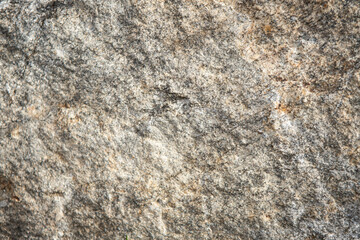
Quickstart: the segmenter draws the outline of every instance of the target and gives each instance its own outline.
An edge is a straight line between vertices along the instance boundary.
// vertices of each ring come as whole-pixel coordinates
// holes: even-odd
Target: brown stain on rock
[[[3,176],[0,176],[0,190],[4,191],[9,194],[12,194],[14,191],[14,189],[12,181],[7,178]]]
[[[349,154],[349,163],[352,165],[359,165],[360,161],[360,146],[358,147]]]
[[[276,109],[281,112],[286,113],[291,113],[292,109],[287,105],[280,103]]]
[[[8,178],[4,176],[0,176],[0,191],[4,193],[11,201],[18,202],[20,201],[20,199],[17,195],[16,197],[14,183]]]
[[[11,137],[16,138],[14,139],[18,139],[20,135],[20,130],[19,126],[17,126],[11,130]]]
[[[27,108],[27,112],[30,117],[37,119],[41,116],[41,111],[39,110],[34,106],[30,106],[28,107]]]
[[[272,32],[272,28],[271,25],[266,25],[265,24],[264,29],[265,34],[270,34]]]

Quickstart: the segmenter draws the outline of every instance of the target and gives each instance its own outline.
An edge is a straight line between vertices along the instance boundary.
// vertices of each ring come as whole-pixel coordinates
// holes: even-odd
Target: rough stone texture
[[[310,239],[360,239],[360,1],[284,0],[171,0],[0,0],[0,239]]]

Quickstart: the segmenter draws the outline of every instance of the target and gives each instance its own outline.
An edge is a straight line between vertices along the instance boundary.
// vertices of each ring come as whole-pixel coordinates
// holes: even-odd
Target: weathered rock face
[[[284,1],[188,0],[21,0],[0,0],[0,239],[351,239],[360,239],[360,73],[360,1],[312,1],[288,0]]]

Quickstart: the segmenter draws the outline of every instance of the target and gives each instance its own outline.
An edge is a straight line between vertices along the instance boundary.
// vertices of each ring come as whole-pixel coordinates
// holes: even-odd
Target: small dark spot
[[[270,77],[274,80],[279,82],[283,82],[287,81],[287,80],[279,76],[271,75]]]
[[[20,200],[20,198],[16,196],[12,196],[12,198],[11,199],[16,202],[19,202]]]
[[[81,98],[81,97],[80,93],[76,93],[73,98],[74,103],[75,102],[78,102]]]
[[[146,125],[142,124],[139,124],[139,125],[135,127],[135,131],[138,135],[142,137],[146,137],[149,133],[149,130],[148,130]]]
[[[11,180],[8,179],[4,176],[0,176],[0,190],[2,190],[9,194],[12,194],[14,190],[14,186]]]
[[[20,106],[24,107],[25,106],[28,104],[29,100],[29,98],[28,93],[25,93],[24,95],[19,101]]]
[[[69,140],[70,138],[71,140],[71,134],[69,130],[68,129],[64,129],[66,130],[62,131],[60,135],[62,140],[65,141]]]

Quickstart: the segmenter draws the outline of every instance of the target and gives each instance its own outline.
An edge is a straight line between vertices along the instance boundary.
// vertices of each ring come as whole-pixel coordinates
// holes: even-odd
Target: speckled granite
[[[0,0],[0,239],[281,239],[360,239],[360,1],[284,0],[280,1],[242,0]]]

